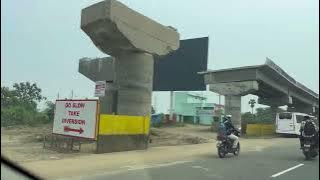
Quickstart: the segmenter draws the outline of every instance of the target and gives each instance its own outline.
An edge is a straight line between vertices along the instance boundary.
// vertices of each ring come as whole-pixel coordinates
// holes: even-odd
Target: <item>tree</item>
[[[216,116],[221,117],[222,116],[224,111],[222,110],[224,109],[218,109],[214,111],[215,115]]]
[[[273,124],[275,123],[276,113],[283,112],[284,112],[284,110],[279,108],[275,109],[269,107],[267,108],[257,108],[256,110],[256,114],[253,114],[249,112],[244,113],[241,115],[242,125],[241,123],[242,128],[242,132],[245,133],[247,124]]]
[[[255,99],[250,99],[250,101],[248,102],[252,110],[252,114],[254,114],[253,109],[254,108],[256,103]]]
[[[253,123],[254,121],[254,114],[253,114],[249,112],[245,112],[247,113],[242,113],[241,118],[241,131],[242,133],[246,133],[247,125],[249,123]]]
[[[256,111],[256,117],[257,121],[267,123],[273,123],[275,122],[276,114],[277,113],[284,112],[284,110],[280,108],[278,108],[275,110],[271,109],[273,108],[267,107],[269,108],[257,108]]]
[[[1,126],[6,126],[26,124],[31,125],[40,123],[44,123],[48,122],[48,118],[46,114],[41,112],[38,112],[37,107],[37,103],[45,99],[47,99],[41,95],[41,89],[34,83],[32,84],[28,82],[24,82],[20,83],[16,83],[13,85],[13,89],[6,87],[1,87]]]
[[[36,83],[31,84],[30,82],[23,82],[19,83],[15,83],[13,86],[15,95],[21,100],[24,101],[29,102],[33,101],[34,102],[39,102],[46,99],[45,97],[41,95],[42,90],[36,85]]]
[[[23,104],[23,106],[29,110],[36,111],[37,103],[42,101],[46,99],[45,97],[41,95],[41,91],[43,91],[38,87],[37,87],[36,83],[31,84],[30,82],[22,82],[20,83],[15,83],[13,86],[13,92],[17,99],[19,99],[19,103]]]
[[[53,121],[55,108],[55,104],[53,102],[49,101],[47,101],[46,104],[47,107],[46,108],[44,111],[44,112],[48,117],[49,121]]]
[[[246,113],[242,113],[241,118],[242,121],[244,121],[248,122],[253,120],[254,119],[254,115],[253,114],[249,112],[244,112]]]
[[[7,87],[1,87],[1,108],[6,107],[7,107],[19,104],[18,102],[18,98],[16,97],[14,92]]]

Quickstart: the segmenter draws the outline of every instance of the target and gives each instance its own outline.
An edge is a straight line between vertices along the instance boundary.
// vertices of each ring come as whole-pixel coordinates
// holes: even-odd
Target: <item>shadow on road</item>
[[[224,158],[220,158],[216,152],[211,152],[213,153],[202,154],[198,156],[199,158],[208,159],[216,159],[220,160],[233,159],[238,159],[241,155],[241,154],[238,156],[236,156],[232,154],[227,154]]]

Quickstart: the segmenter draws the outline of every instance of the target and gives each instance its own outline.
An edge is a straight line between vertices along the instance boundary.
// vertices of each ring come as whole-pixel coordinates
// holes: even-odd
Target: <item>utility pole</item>
[[[174,118],[173,117],[173,109],[174,107],[173,108],[174,104],[173,106],[174,96],[174,92],[172,91],[170,91],[170,119]]]
[[[155,94],[154,103],[154,111],[157,112],[157,96]]]
[[[221,96],[222,95],[218,94],[219,100],[219,105],[221,105]]]
[[[73,99],[73,89],[71,92],[71,99]]]

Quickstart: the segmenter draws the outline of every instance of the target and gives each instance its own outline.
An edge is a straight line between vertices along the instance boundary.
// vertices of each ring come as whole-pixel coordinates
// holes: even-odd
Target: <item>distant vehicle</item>
[[[310,116],[311,118],[315,118],[315,117],[308,114],[296,112],[283,112],[281,113],[277,113],[276,118],[276,133],[281,134],[296,135],[300,135],[299,128],[300,130],[301,123],[306,115]]]

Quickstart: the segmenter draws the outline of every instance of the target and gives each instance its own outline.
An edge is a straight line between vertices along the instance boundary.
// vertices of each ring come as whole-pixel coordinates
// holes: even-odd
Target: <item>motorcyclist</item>
[[[305,137],[310,136],[311,136],[316,143],[316,147],[319,148],[319,129],[313,119],[308,116],[304,116],[304,120],[301,122],[300,131],[300,137],[299,135],[300,143],[300,147],[303,148],[304,144]],[[309,134],[311,133],[306,131],[311,131],[306,129],[306,124],[308,124],[308,123],[312,124],[314,127],[314,132],[310,132],[313,134]]]
[[[238,141],[239,143],[239,138],[235,135],[234,134],[235,131],[239,133],[239,132],[233,125],[231,119],[232,116],[231,115],[227,115],[223,120],[223,122],[225,125],[226,129],[226,133],[227,137],[231,139],[232,141],[233,139],[233,149],[236,149],[237,147]]]

